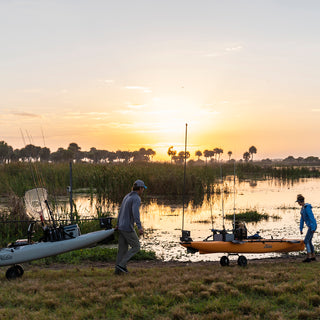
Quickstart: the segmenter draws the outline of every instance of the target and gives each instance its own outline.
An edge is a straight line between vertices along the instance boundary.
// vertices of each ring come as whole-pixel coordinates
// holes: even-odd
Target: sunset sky
[[[183,150],[185,123],[188,123],[188,149],[193,157],[196,150],[220,148],[224,150],[223,158],[228,159],[227,152],[231,150],[237,160],[253,145],[258,149],[256,159],[293,157],[320,156],[320,1],[313,0],[114,0],[0,0],[0,138],[16,149],[24,146],[23,135],[26,143],[49,147],[53,153],[59,147],[67,148],[70,142],[76,142],[84,152],[92,147],[109,150],[137,150],[142,147],[155,149],[158,159],[168,159],[166,153],[171,144],[177,152]]]

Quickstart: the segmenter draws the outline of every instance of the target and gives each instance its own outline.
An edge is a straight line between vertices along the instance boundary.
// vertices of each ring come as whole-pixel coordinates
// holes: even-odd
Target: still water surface
[[[184,211],[184,229],[191,231],[192,240],[202,240],[211,234],[212,225],[214,229],[221,229],[223,225],[223,214],[233,214],[233,212],[243,212],[247,209],[253,209],[270,216],[269,220],[256,223],[247,223],[248,235],[253,234],[259,231],[261,236],[267,238],[282,238],[303,239],[307,228],[302,237],[299,232],[300,208],[295,202],[297,193],[302,193],[308,203],[312,204],[314,213],[318,223],[318,231],[314,236],[313,241],[318,251],[320,247],[320,179],[302,179],[297,182],[282,183],[278,180],[235,182],[235,188],[232,177],[225,182],[225,188],[228,187],[229,193],[222,195],[213,195],[210,200],[205,198],[201,206],[194,206],[190,202]],[[141,240],[142,248],[154,250],[158,257],[166,261],[172,260],[185,261],[201,261],[218,260],[223,254],[190,255],[186,253],[186,249],[179,245],[179,240],[181,233],[183,208],[181,199],[171,200],[155,198],[147,201],[147,193],[142,200],[141,213],[141,219],[146,232],[145,236]],[[87,216],[96,210],[96,202],[85,195],[77,195],[74,199],[79,213],[83,216]],[[115,217],[119,208],[112,204],[103,209],[112,212]],[[249,258],[258,258],[274,256],[279,256],[279,254],[245,255]],[[232,221],[224,219],[226,229],[232,229]]]

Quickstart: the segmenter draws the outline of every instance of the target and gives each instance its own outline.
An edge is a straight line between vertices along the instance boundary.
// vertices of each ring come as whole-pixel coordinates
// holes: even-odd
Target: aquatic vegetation
[[[235,215],[236,221],[253,222],[257,222],[263,220],[267,220],[271,217],[267,214],[263,214],[259,213],[255,210],[247,210],[247,211],[240,213],[236,213]],[[226,219],[232,220],[234,219],[234,215],[232,214],[227,214],[226,217]]]
[[[184,166],[175,164],[153,162],[144,163],[134,162],[132,163],[111,163],[101,164],[79,163],[73,163],[73,184],[75,189],[84,189],[93,195],[97,195],[100,202],[120,202],[124,194],[130,191],[132,182],[139,178],[145,181],[148,188],[148,193],[154,195],[181,196],[184,190],[183,181]],[[10,191],[22,198],[26,191],[37,186],[42,186],[48,189],[50,196],[67,195],[67,187],[69,183],[69,163],[25,163],[0,164],[0,194],[5,195]],[[221,181],[227,176],[233,175],[234,167],[232,163],[212,163],[207,165],[188,165],[185,189],[185,194],[195,201],[202,198],[205,193],[211,194],[216,193],[231,193],[227,184],[222,186]],[[266,166],[254,163],[236,163],[236,174],[239,180],[252,179],[253,183],[257,179],[268,179],[275,178],[285,181],[308,177],[320,177],[320,170],[310,167],[280,167]]]

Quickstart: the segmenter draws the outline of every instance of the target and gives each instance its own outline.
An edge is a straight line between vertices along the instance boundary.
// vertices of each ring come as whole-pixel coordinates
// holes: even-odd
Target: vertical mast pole
[[[234,205],[233,212],[234,210],[233,223],[233,228],[235,231],[235,208],[236,210],[235,205],[235,190],[236,186],[235,177],[236,171],[235,167],[236,169],[235,160],[234,162],[234,191],[233,189],[234,197]]]
[[[69,193],[70,197],[69,202],[70,200],[70,218],[72,224],[73,222],[73,193],[72,195],[73,189],[73,185],[71,184],[73,184],[72,180],[73,182],[72,175],[72,164],[71,160],[69,164],[70,172],[69,180],[70,184]]]
[[[223,230],[225,230],[225,223],[224,206],[224,192],[223,181],[222,166],[220,162],[220,167],[221,183],[221,207],[222,211],[223,225]]]
[[[186,180],[186,168],[187,150],[187,128],[188,124],[186,122],[185,135],[185,144],[184,161],[184,175],[183,192],[183,208],[182,225],[182,230],[184,230],[184,220],[185,198]]]

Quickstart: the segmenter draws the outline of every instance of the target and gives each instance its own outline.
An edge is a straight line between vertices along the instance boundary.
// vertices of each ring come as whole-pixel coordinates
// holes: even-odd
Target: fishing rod
[[[36,191],[41,210],[42,211],[38,212],[40,217],[42,227],[44,228],[45,225],[44,224],[43,210],[41,201],[40,200],[40,196],[38,192],[38,188],[36,187]],[[28,157],[28,162],[32,176],[35,187],[36,186],[37,186],[36,176],[35,175],[34,168],[32,167],[31,160],[31,156]],[[21,134],[23,142],[26,148],[26,143],[22,130],[20,129]]]
[[[186,180],[186,168],[187,150],[187,128],[188,124],[186,122],[185,135],[185,144],[184,161],[184,175],[183,192],[183,207],[182,224],[182,232],[184,229],[184,218],[185,198]]]
[[[235,176],[236,172],[236,168],[235,161],[234,162],[234,186],[233,191],[234,197],[234,201],[233,214],[234,212],[233,217],[233,229],[234,231],[236,226],[235,223],[235,209],[236,211],[235,202],[236,186],[235,181],[236,183]]]
[[[221,183],[221,206],[223,222],[223,230],[225,230],[225,223],[224,206],[224,196],[223,179],[222,170],[221,161],[220,163],[220,167]]]

